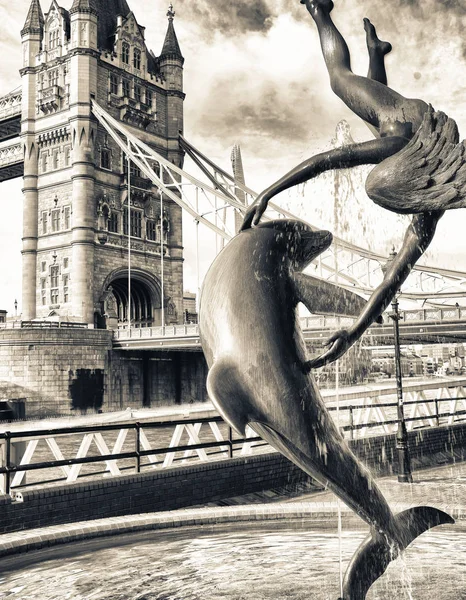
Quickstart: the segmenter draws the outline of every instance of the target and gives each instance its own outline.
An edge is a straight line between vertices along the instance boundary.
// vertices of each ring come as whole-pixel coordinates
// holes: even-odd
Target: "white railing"
[[[0,169],[23,161],[23,147],[22,143],[15,142],[12,144],[0,147]]]
[[[199,326],[196,324],[186,324],[184,325],[177,325],[135,328],[119,329],[114,331],[114,339],[118,341],[131,340],[138,340],[164,338],[172,338],[195,337],[199,337]]]
[[[196,323],[187,325],[178,325],[151,327],[118,329],[114,333],[114,341],[140,340],[172,338],[195,337],[199,337],[199,327]],[[412,310],[400,311],[402,318],[402,323],[409,323],[449,321],[466,320],[466,308],[460,308],[456,309],[438,309]],[[355,321],[352,317],[332,316],[308,316],[300,318],[301,327],[304,331],[317,329],[336,329],[348,327]]]
[[[21,115],[22,107],[22,91],[13,92],[5,96],[0,98],[0,121],[7,119],[12,117]]]

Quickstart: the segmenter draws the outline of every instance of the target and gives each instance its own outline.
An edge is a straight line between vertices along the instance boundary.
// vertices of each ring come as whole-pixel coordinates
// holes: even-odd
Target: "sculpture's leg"
[[[387,75],[385,65],[385,57],[392,49],[391,43],[380,40],[377,35],[374,25],[366,17],[364,20],[364,26],[366,33],[366,40],[369,57],[369,68],[367,77],[382,84],[387,85]]]
[[[320,38],[323,56],[328,70],[332,89],[353,112],[368,123],[382,130],[390,124],[396,123],[407,124],[405,135],[410,138],[422,123],[422,119],[428,107],[426,103],[420,100],[407,99],[379,81],[356,75],[351,70],[350,54],[346,42],[334,24],[330,16],[331,5],[326,0],[306,0],[306,6],[317,26]],[[390,129],[383,134],[390,135]]]

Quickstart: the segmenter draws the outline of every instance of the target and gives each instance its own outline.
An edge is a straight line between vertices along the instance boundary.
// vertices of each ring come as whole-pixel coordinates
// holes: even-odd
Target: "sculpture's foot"
[[[389,53],[392,49],[392,45],[388,42],[383,41],[378,38],[375,27],[368,18],[364,18],[364,28],[366,32],[366,37],[367,47],[370,53],[375,53],[381,56],[384,56]]]
[[[305,4],[307,8],[311,15],[315,15],[320,12],[323,12],[328,14],[333,10],[334,4],[332,0],[300,0],[300,4]]]

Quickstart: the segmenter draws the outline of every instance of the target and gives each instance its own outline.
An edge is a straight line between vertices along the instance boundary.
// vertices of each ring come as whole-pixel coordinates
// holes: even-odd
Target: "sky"
[[[331,91],[314,23],[300,0],[195,0],[174,0],[175,28],[185,60],[185,137],[221,166],[228,168],[232,145],[241,144],[247,184],[258,192],[304,159],[328,147],[338,121],[347,119],[356,142],[372,138],[370,132]],[[391,42],[395,50],[386,58],[390,85],[405,96],[422,98],[457,121],[462,137],[466,137],[466,1],[461,0],[335,0],[334,20],[346,39],[351,50],[353,70],[359,74],[367,73],[367,54],[362,20],[366,15],[374,22],[381,38]],[[0,306],[13,312],[13,301],[21,298],[21,180],[0,184],[0,282]],[[2,58],[0,73],[0,95],[20,85],[20,35],[30,0],[0,1],[2,18],[0,24],[0,50]],[[466,210],[455,210],[441,220],[429,257],[440,265],[466,271]],[[145,25],[147,45],[159,55],[166,31],[168,2],[164,0],[127,0],[141,25]],[[185,237],[186,253],[186,287],[193,287],[193,255],[191,249],[191,235],[188,230]],[[306,194],[310,202],[322,192],[318,183],[309,185]],[[42,8],[46,13],[51,3],[42,0]],[[69,10],[72,0],[63,0],[61,4]],[[293,206],[293,197],[287,196],[288,205]],[[312,222],[312,208],[306,217]]]

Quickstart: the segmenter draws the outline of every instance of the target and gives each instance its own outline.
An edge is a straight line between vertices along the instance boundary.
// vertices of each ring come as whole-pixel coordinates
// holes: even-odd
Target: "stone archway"
[[[128,306],[131,307],[130,317],[131,327],[148,327],[159,324],[161,308],[161,287],[157,278],[147,272],[137,269],[131,269],[131,295],[130,302],[128,302],[128,269],[118,269],[110,274],[104,283],[101,301],[103,305],[103,310],[108,328],[123,328],[128,326]]]

